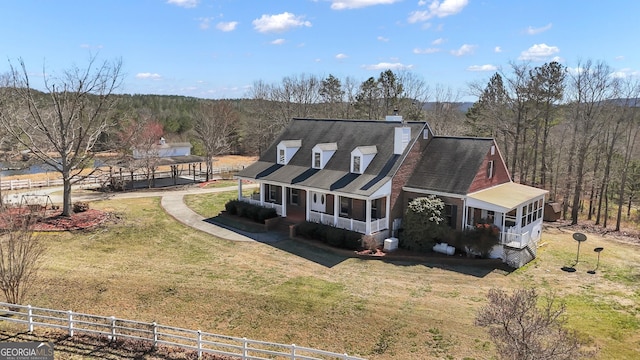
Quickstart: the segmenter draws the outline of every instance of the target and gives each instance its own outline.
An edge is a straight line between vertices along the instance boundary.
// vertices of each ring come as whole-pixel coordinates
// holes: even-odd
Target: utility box
[[[398,247],[398,240],[399,239],[391,237],[393,238],[388,238],[384,240],[384,242],[383,251],[387,252],[391,252],[396,250]]]

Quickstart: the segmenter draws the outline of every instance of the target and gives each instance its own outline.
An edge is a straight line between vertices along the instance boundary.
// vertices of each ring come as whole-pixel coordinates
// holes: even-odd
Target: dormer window
[[[277,159],[277,163],[281,165],[287,165],[289,162],[300,148],[302,144],[302,140],[286,140],[280,142],[277,146],[278,155]]]
[[[361,146],[354,149],[351,153],[351,172],[358,174],[363,174],[377,153],[377,148],[374,144],[373,146]]]
[[[314,162],[313,167],[317,169],[321,168],[321,153],[319,152],[314,152]]]
[[[328,162],[335,153],[337,149],[337,143],[321,143],[314,146],[312,150],[312,162],[311,166],[315,169],[323,169]]]
[[[353,157],[353,172],[356,173],[361,173],[360,166],[361,168],[361,156],[355,155]]]

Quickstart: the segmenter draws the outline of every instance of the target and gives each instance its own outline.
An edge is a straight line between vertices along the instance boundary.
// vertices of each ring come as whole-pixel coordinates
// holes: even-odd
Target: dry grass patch
[[[217,333],[283,343],[293,343],[341,353],[357,354],[372,359],[489,359],[494,356],[493,348],[483,330],[473,325],[475,313],[484,304],[487,291],[493,287],[513,289],[523,286],[532,286],[555,291],[568,302],[570,323],[590,345],[600,348],[599,359],[624,359],[638,351],[639,284],[635,282],[640,253],[635,246],[593,236],[582,246],[581,261],[575,273],[566,273],[559,269],[575,259],[575,244],[569,233],[552,229],[545,233],[539,259],[524,268],[511,273],[482,268],[466,261],[426,264],[352,258],[288,239],[274,244],[228,242],[193,230],[175,221],[161,210],[158,198],[94,201],[92,208],[113,210],[121,217],[119,222],[88,233],[76,234],[54,234],[48,237],[50,248],[37,285],[27,301],[34,305],[159,323]],[[596,245],[605,247],[596,276],[585,273],[596,265],[592,250]]]

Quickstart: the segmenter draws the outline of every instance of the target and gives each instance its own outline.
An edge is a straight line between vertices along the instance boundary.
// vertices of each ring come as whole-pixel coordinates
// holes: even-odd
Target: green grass
[[[224,210],[224,205],[230,200],[237,199],[237,192],[222,192],[220,193],[214,193],[203,195],[188,195],[184,197],[184,203],[197,213],[206,218],[217,216],[220,212]],[[243,191],[244,196],[249,196],[253,191],[251,188]]]
[[[581,252],[581,261],[573,274],[560,269],[575,259],[575,244],[569,232],[549,230],[544,233],[538,260],[515,272],[489,271],[480,276],[469,275],[469,267],[457,267],[454,263],[443,265],[356,259],[288,239],[272,245],[257,243],[237,243],[219,239],[184,226],[165,214],[156,198],[99,201],[91,204],[92,208],[110,210],[119,216],[119,221],[88,233],[65,233],[45,234],[49,247],[38,279],[25,302],[33,305],[143,321],[274,342],[291,343],[342,353],[356,354],[372,359],[495,359],[494,348],[484,330],[473,325],[475,313],[485,304],[487,291],[493,287],[508,289],[531,286],[556,292],[567,303],[569,324],[591,348],[600,348],[597,359],[632,359],[639,349],[640,286],[634,279],[640,259],[639,247],[590,235]],[[215,216],[236,192],[188,196],[186,202],[204,216]],[[594,276],[585,272],[596,267],[592,248],[604,246],[598,272]]]

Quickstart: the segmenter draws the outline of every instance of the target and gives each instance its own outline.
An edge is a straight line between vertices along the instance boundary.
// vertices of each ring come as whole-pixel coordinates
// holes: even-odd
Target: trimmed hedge
[[[263,207],[238,200],[229,200],[225,205],[225,209],[228,214],[247,218],[256,222],[264,224],[265,220],[273,218],[278,217],[276,210],[272,208]]]
[[[360,250],[362,247],[362,235],[360,233],[323,224],[305,221],[296,226],[296,232],[299,236],[314,240],[317,240],[326,243],[331,246],[341,248],[352,250]]]

